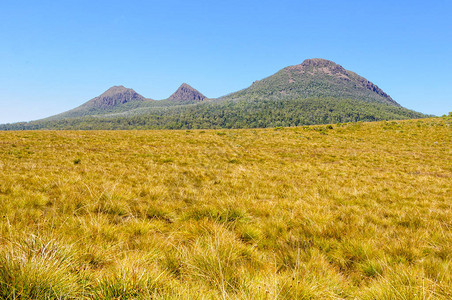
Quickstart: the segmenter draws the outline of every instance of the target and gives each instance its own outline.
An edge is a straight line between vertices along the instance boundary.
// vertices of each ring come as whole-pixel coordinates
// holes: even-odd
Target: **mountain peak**
[[[377,102],[397,106],[401,106],[375,84],[353,72],[346,69],[332,61],[319,58],[305,59],[301,64],[287,67],[283,69],[271,76],[255,82],[248,88],[238,92],[228,95],[228,98],[241,97],[247,98],[254,97],[295,98],[332,98],[353,99],[362,100],[368,102]]]
[[[324,59],[317,58],[308,59],[304,60],[301,64],[293,66],[288,67],[285,69],[304,72],[317,72],[324,73],[332,75],[333,74],[346,74],[347,72],[343,67],[339,65],[332,61]]]
[[[121,85],[117,86],[113,86],[111,87],[99,96],[99,97],[113,95],[127,92],[128,91],[134,91],[131,89],[129,89]]]
[[[184,88],[193,89],[194,90],[191,86],[186,83],[182,83],[180,87],[179,86],[179,90],[180,88]]]
[[[320,58],[313,58],[311,59],[307,59],[303,61],[301,65],[304,66],[312,66],[316,67],[325,66],[335,66],[337,65],[335,62],[328,60]]]
[[[106,92],[110,91],[113,92],[120,92],[128,90],[131,90],[127,88],[122,85],[119,85],[115,86],[117,85],[110,87]]]
[[[110,88],[99,96],[92,99],[83,105],[92,107],[103,108],[111,107],[133,101],[143,101],[147,99],[140,95],[132,89],[127,88],[121,85],[119,86],[114,86]]]
[[[197,102],[202,101],[207,98],[201,93],[200,92],[189,85],[185,83],[184,83],[167,99],[172,101],[189,102]]]

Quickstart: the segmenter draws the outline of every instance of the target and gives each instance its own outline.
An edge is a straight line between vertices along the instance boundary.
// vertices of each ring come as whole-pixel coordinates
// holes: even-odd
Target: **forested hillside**
[[[98,129],[202,129],[225,128],[260,128],[284,126],[284,127],[305,125],[369,121],[422,118],[423,114],[392,105],[363,102],[358,100],[346,99],[323,98],[324,99],[267,100],[256,99],[249,100],[214,102],[184,106],[154,108],[145,113],[139,113],[134,115],[130,113],[114,114],[107,116],[89,116],[77,118],[72,118],[0,125],[0,130],[68,129],[83,129],[87,130]]]

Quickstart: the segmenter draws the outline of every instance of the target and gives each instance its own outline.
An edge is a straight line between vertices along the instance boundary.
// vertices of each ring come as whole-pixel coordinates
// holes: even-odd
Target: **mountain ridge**
[[[7,125],[0,125],[0,129],[146,129],[235,128],[282,126],[297,126],[305,124],[321,124],[339,122],[390,120],[427,117],[426,115],[404,108],[374,83],[332,61],[318,58],[304,60],[301,64],[285,67],[274,74],[252,83],[249,87],[218,98],[208,98],[185,82],[169,97],[163,100],[153,100],[142,96],[134,91],[123,86],[113,86],[100,95],[69,111],[37,121]]]

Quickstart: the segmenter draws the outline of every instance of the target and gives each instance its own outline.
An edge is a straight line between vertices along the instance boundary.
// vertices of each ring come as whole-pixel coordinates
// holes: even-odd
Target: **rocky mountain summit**
[[[113,86],[100,95],[90,100],[75,108],[65,112],[46,118],[46,120],[63,119],[68,118],[81,117],[89,115],[101,115],[115,110],[120,107],[129,105],[131,107],[136,107],[154,101],[154,100],[146,98],[139,94],[133,90],[120,85],[121,86]]]
[[[250,87],[227,96],[225,97],[235,99],[268,97],[280,99],[281,98],[288,98],[292,99],[297,98],[305,99],[310,98],[323,98],[328,97],[346,99],[355,99],[367,102],[377,102],[397,106],[401,106],[375,84],[351,71],[347,70],[341,66],[331,61],[318,58],[305,60],[300,64],[284,68],[275,74],[266,78],[254,82]]]
[[[184,83],[167,99],[171,101],[184,102],[197,102],[202,101],[208,97],[205,96],[197,90],[193,88],[189,85],[185,83]]]
[[[355,83],[359,87],[361,86],[387,99],[387,101],[393,104],[397,104],[389,95],[384,92],[379,87],[368,80],[351,71],[347,70],[340,65],[325,59],[316,58],[312,59],[307,59],[298,65],[291,66],[284,69],[292,75],[299,76],[313,76],[317,74],[322,74],[331,76],[346,81]]]
[[[85,103],[84,106],[94,107],[99,108],[107,108],[134,101],[143,101],[148,100],[136,92],[132,89],[126,88],[123,86],[113,86],[99,96],[92,99]]]

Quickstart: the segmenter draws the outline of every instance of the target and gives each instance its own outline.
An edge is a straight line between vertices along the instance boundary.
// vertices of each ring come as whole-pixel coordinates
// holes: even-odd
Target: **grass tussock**
[[[0,297],[4,299],[446,299],[452,298],[452,151],[451,118],[441,118],[392,122],[341,124],[329,126],[244,130],[79,132],[69,131],[0,132]]]
[[[44,241],[33,235],[26,239],[11,241],[4,245],[0,254],[0,297],[3,299],[51,299],[74,298],[82,293],[83,283],[78,281],[81,273],[77,275],[73,269],[76,264],[73,260],[72,254],[70,249],[66,249],[52,240]]]

